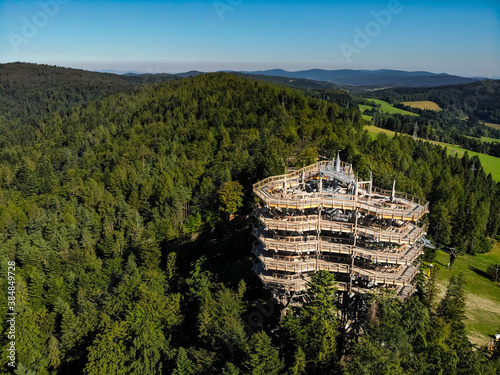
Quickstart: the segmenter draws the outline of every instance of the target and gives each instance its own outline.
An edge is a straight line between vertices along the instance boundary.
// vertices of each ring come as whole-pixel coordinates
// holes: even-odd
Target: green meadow
[[[481,137],[481,141],[484,142],[496,142],[500,143],[500,139],[491,138],[485,137]]]
[[[466,312],[467,316],[466,323],[469,338],[472,343],[481,346],[488,345],[492,335],[500,332],[500,285],[491,279],[487,273],[487,269],[490,264],[500,264],[500,242],[495,242],[493,249],[490,253],[483,254],[479,254],[475,256],[468,255],[458,256],[450,270],[447,269],[449,258],[449,254],[439,250],[433,266],[438,268],[438,273],[437,277],[439,289],[439,298],[444,296],[450,277],[454,275],[462,274],[465,279],[466,305]],[[424,269],[427,270],[427,264],[424,262]]]
[[[483,153],[479,153],[461,148],[461,147],[441,142],[431,141],[419,138],[419,139],[433,143],[447,148],[449,154],[453,153],[461,157],[466,151],[470,157],[477,155],[486,173],[491,173],[493,180],[500,181],[500,158],[489,155]],[[370,125],[371,126],[365,126],[365,128],[369,133],[371,135],[372,139],[376,139],[378,133],[382,133],[386,134],[390,137],[394,137],[395,132]]]
[[[370,109],[374,107],[376,105],[380,105],[380,110],[383,112],[393,114],[400,114],[405,115],[418,116],[418,114],[396,108],[391,104],[382,100],[367,98],[363,98],[365,99],[375,104],[374,105],[374,106],[364,105],[359,105],[360,112],[364,112],[366,109]]]

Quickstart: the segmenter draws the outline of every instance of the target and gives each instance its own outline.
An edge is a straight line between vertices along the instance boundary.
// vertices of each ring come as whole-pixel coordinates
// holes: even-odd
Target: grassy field
[[[387,113],[395,114],[395,113],[399,114],[406,115],[418,116],[418,114],[396,108],[390,104],[386,102],[381,100],[368,98],[363,98],[371,102],[375,105],[380,105],[380,111]],[[359,108],[362,113],[364,110],[373,108],[372,106],[366,105],[359,105]]]
[[[500,181],[500,158],[481,153],[479,153],[464,149],[458,146],[453,145],[445,143],[433,141],[428,141],[430,142],[448,148],[448,153],[451,154],[453,150],[458,156],[462,156],[467,151],[469,156],[469,157],[478,156],[484,169],[486,173],[491,173],[493,180]],[[373,126],[365,126],[365,128],[369,133],[371,135],[372,139],[376,139],[378,133],[384,133],[391,137],[395,136],[395,132]]]
[[[365,110],[373,108],[372,106],[364,105],[358,105],[359,108],[361,112],[364,112]]]
[[[438,111],[442,111],[442,108],[436,103],[432,101],[411,101],[409,102],[403,102],[401,103],[405,105],[414,108],[424,109]]]
[[[484,143],[489,142],[489,143],[496,142],[500,142],[500,139],[491,138],[485,137],[477,138],[469,136],[468,137],[468,138],[476,140],[479,140]]]
[[[481,137],[481,141],[484,142],[500,142],[500,139],[497,139],[485,137]]]
[[[438,285],[440,290],[439,295],[440,299],[444,296],[450,277],[462,273],[465,279],[466,303],[466,311],[467,317],[466,324],[470,341],[474,344],[481,345],[487,345],[492,335],[500,332],[500,287],[495,281],[491,280],[486,272],[489,264],[500,263],[500,242],[495,242],[492,252],[485,254],[458,256],[451,269],[447,271],[447,267],[449,260],[449,255],[439,250],[437,256],[434,266],[438,268]]]
[[[472,137],[467,136],[467,138],[474,139],[477,141],[480,141],[484,143],[493,143],[500,142],[500,139],[491,138],[485,137],[478,138]]]
[[[387,134],[389,137],[393,137],[395,134],[395,132],[389,130],[376,127],[372,125],[368,126],[366,125],[365,124],[364,129],[368,131],[373,140],[375,140],[376,139],[378,134],[381,133]]]
[[[489,127],[499,130],[500,130],[500,125],[498,124],[491,123],[487,123],[485,122],[484,124]]]

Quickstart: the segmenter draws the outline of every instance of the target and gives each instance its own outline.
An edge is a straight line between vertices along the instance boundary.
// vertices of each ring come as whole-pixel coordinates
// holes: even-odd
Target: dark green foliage
[[[127,359],[125,351],[126,351],[126,346],[124,342],[126,339],[126,326],[125,322],[113,322],[110,326],[106,327],[103,333],[98,334],[94,343],[89,349],[88,362],[85,369],[85,373],[89,375],[95,375],[103,373],[112,374],[126,373],[128,371],[126,363]]]
[[[500,286],[500,264],[492,264],[488,266],[487,271],[491,278],[492,279],[498,282]]]
[[[410,341],[408,336],[405,331],[404,321],[408,325],[412,324],[402,317],[402,305],[399,301],[387,292],[375,297],[372,303],[368,327],[366,335],[354,346],[354,351],[356,359],[352,364],[349,373],[353,373],[358,370],[362,373],[399,374],[404,374],[405,361],[410,359],[406,355],[411,349]],[[361,365],[366,362],[365,366]]]
[[[185,350],[182,347],[178,349],[178,352],[176,360],[176,366],[173,372],[172,371],[172,375],[189,375],[193,373],[192,370],[192,363],[190,359],[189,359]]]
[[[228,361],[222,370],[222,375],[238,375],[240,374],[240,370],[234,365]]]
[[[487,252],[491,247],[492,240],[498,233],[497,221],[500,211],[493,214],[488,207],[496,204],[498,184],[493,182],[481,169],[475,172],[470,171],[474,162],[477,167],[480,163],[476,156],[471,160],[466,153],[463,158],[447,156],[445,150],[427,142],[415,141],[408,137],[397,135],[390,141],[385,134],[380,134],[378,138],[367,147],[367,152],[358,156],[358,169],[361,173],[371,165],[371,169],[378,171],[374,175],[374,184],[390,188],[391,180],[397,180],[396,188],[430,200],[430,214],[424,220],[428,221],[428,234],[440,244],[454,247],[457,253],[466,253]],[[372,155],[369,159],[366,155]]]
[[[421,292],[421,301],[428,310],[434,312],[436,306],[436,302],[438,290],[437,281],[437,275],[440,269],[436,267],[432,267],[430,273],[430,277],[425,279],[424,281],[420,283],[419,288]]]
[[[242,299],[244,290],[244,285],[237,294],[223,286],[219,286],[202,297],[198,317],[199,338],[206,348],[217,349],[218,352],[231,351],[244,348],[246,335],[244,330],[243,323],[240,317],[243,313],[243,303]]]
[[[307,365],[305,353],[299,345],[295,353],[293,365],[290,369],[289,373],[292,375],[298,375],[305,374],[306,372],[306,365]]]
[[[430,331],[430,323],[429,308],[423,303],[417,297],[413,296],[401,307],[401,324],[408,337],[413,350],[418,351],[423,350],[427,345],[426,333]],[[428,293],[432,293],[432,291],[428,289]],[[426,292],[422,294],[427,295]]]
[[[62,68],[53,66],[21,63],[11,63],[7,64],[0,64],[0,112],[8,119],[22,118],[31,120],[50,112],[64,112],[74,106],[86,103],[107,96],[124,92],[133,92],[144,84],[176,79],[174,76],[160,75],[156,77],[144,76],[124,76],[113,74],[104,74],[74,69]],[[39,135],[46,133],[45,123],[41,122],[38,131]]]
[[[253,334],[249,342],[248,358],[244,365],[250,375],[278,375],[284,366],[282,361],[280,359],[278,350],[273,347],[271,343],[271,340],[265,332],[258,332]]]
[[[336,355],[337,349],[336,341],[339,333],[338,326],[334,279],[332,274],[327,271],[319,271],[312,278],[306,299],[307,303],[302,308],[298,308],[294,314],[290,308],[283,322],[282,340],[286,346],[293,342],[293,353],[287,353],[293,356],[293,371],[300,373],[305,368],[307,372],[327,373],[329,368],[333,368],[338,359]]]
[[[373,375],[377,374],[384,375],[401,375],[405,373],[401,365],[401,361],[400,352],[395,355],[389,350],[384,348],[381,344],[375,343],[367,339],[362,339],[359,344],[355,345],[353,351],[353,359],[349,364],[345,374],[352,375]]]
[[[452,323],[453,325],[458,324],[464,320],[466,316],[465,313],[465,292],[463,285],[465,282],[462,276],[457,276],[453,275],[450,280],[446,293],[437,310],[438,315],[440,316],[448,322]]]
[[[371,139],[363,130],[360,114],[354,107],[343,108],[350,95],[337,92],[307,92],[219,73],[146,86],[134,79],[38,66],[21,78],[28,65],[0,66],[0,81],[4,88],[1,105],[11,108],[0,119],[0,258],[16,261],[18,327],[18,373],[124,374],[182,374],[339,373],[342,369],[337,355],[339,331],[334,283],[330,273],[319,272],[314,276],[306,304],[292,313],[291,309],[278,327],[279,337],[267,332],[271,322],[250,332],[243,319],[253,299],[268,299],[250,270],[251,222],[245,217],[252,207],[251,185],[265,176],[284,173],[290,161],[297,166],[314,161],[319,154],[331,158],[337,149],[342,149],[341,160],[350,160],[364,180],[372,169],[377,186],[388,188],[396,178],[398,189],[432,200],[428,231],[433,238],[462,252],[487,251],[500,226],[500,187],[485,176],[477,159],[449,157],[438,147],[403,137]],[[462,325],[452,334],[449,327],[454,317],[460,318],[460,289],[456,280],[435,314],[436,295],[432,282],[425,284],[421,302],[412,299],[405,305],[386,295],[378,304],[365,336],[355,348],[346,371],[413,372],[432,375],[443,368],[476,372],[490,364],[471,353]],[[229,215],[236,209],[243,213],[230,222],[222,220],[221,205]],[[224,201],[219,193],[229,184],[235,195]],[[6,296],[0,293],[0,308],[5,312]],[[1,277],[0,288],[6,290],[6,277]],[[61,72],[66,76],[45,85]],[[6,335],[2,335],[1,348],[7,345]],[[340,100],[340,105],[319,99]],[[473,161],[478,171],[469,171]]]

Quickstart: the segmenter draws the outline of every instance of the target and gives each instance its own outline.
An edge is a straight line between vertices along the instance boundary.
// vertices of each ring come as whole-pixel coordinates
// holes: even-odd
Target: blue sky
[[[478,5],[476,1],[428,1],[424,0],[354,1],[211,0],[207,1],[107,1],[51,0],[29,1],[0,0],[0,62],[23,61],[95,70],[107,70],[153,72],[180,72],[195,69],[205,71],[228,70],[255,70],[277,68],[296,70],[313,68],[332,69],[380,69],[423,70],[469,76],[500,77],[500,0],[485,0]]]

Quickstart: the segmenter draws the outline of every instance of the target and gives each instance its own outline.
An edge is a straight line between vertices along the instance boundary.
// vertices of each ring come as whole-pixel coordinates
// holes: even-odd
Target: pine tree
[[[99,375],[104,374],[115,375],[128,373],[127,362],[130,359],[127,357],[126,340],[128,340],[126,322],[110,322],[104,330],[97,335],[92,345],[89,349],[88,361],[84,370],[85,374],[90,375]]]
[[[246,336],[243,323],[240,317],[242,316],[244,306],[242,302],[242,297],[243,293],[236,293],[232,291],[224,286],[219,286],[219,289],[206,295],[201,301],[198,317],[199,336],[203,343],[208,347],[216,349],[220,352],[227,351],[229,344],[231,352],[236,349],[241,349],[245,346]]]
[[[222,375],[240,375],[240,370],[233,364],[229,362],[227,362],[222,370]]]
[[[306,365],[307,372],[322,372],[336,365],[336,352],[337,348],[336,341],[339,333],[338,326],[334,280],[333,275],[327,271],[318,271],[311,279],[306,297],[306,302],[301,308],[289,309],[283,321],[280,337],[285,348],[284,353],[290,362],[295,362],[295,371],[303,371],[302,367]]]
[[[453,327],[463,322],[466,317],[465,310],[466,303],[464,285],[465,281],[462,274],[459,275],[453,275],[450,279],[445,296],[440,303],[437,310],[438,315],[444,318],[448,322],[452,323]]]
[[[370,375],[374,374],[381,375],[401,375],[406,374],[401,365],[401,358],[399,355],[395,355],[392,351],[377,344],[367,337],[363,337],[358,343],[354,344],[352,354],[352,360],[347,364],[346,375]]]
[[[304,352],[300,346],[299,346],[296,351],[293,365],[290,369],[290,375],[298,375],[305,374],[306,372],[306,357]]]
[[[407,334],[414,351],[420,351],[427,346],[427,341],[426,336],[431,328],[430,323],[429,311],[420,301],[417,296],[412,296],[406,301],[402,307],[401,316],[401,323]]]
[[[51,336],[48,342],[48,353],[49,365],[54,368],[57,368],[61,363],[61,353],[59,347],[59,343],[57,339],[53,336]]]
[[[178,349],[178,352],[176,360],[176,366],[172,374],[173,375],[191,375],[192,373],[191,368],[192,370],[192,363],[190,359],[189,359],[185,350],[182,347]]]
[[[432,267],[431,274],[430,278],[426,279],[422,287],[421,298],[422,302],[430,311],[434,311],[435,307],[438,290],[437,283],[437,276],[439,271],[439,267]]]
[[[270,338],[265,332],[261,331],[253,334],[249,342],[248,357],[244,365],[245,367],[251,375],[277,375],[283,369],[284,365],[280,359],[278,350],[273,347]]]
[[[155,318],[148,314],[146,309],[141,306],[150,303],[155,304],[155,301],[143,301],[141,304],[137,303],[132,310],[128,313],[126,318],[128,325],[129,336],[134,338],[128,348],[129,356],[129,360],[127,364],[130,373],[149,375],[158,374],[162,372],[162,357],[164,357],[167,351],[167,342],[159,323]]]
[[[333,274],[327,271],[319,271],[312,277],[306,297],[306,303],[300,314],[300,318],[301,324],[308,334],[305,342],[301,343],[308,359],[314,368],[327,368],[332,366],[336,359],[336,341],[339,333],[338,326],[334,281]]]

